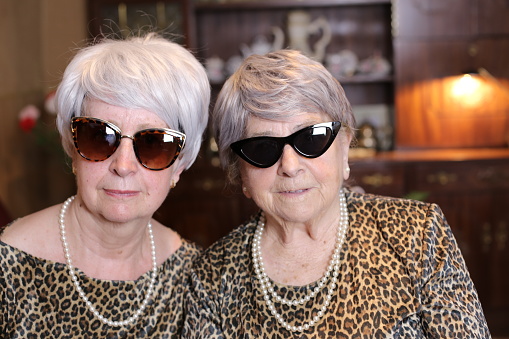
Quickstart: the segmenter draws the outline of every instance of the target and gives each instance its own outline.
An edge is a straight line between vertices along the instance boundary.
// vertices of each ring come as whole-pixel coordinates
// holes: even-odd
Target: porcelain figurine
[[[205,66],[206,72],[211,83],[215,84],[219,84],[225,80],[225,76],[224,71],[225,63],[222,59],[217,56],[212,56],[214,57],[207,58],[205,64]]]
[[[380,52],[375,52],[373,55],[361,61],[358,68],[359,72],[363,74],[367,74],[375,76],[385,76],[391,73],[391,65],[388,60],[382,57]]]
[[[239,55],[232,55],[227,61],[225,65],[225,68],[226,76],[231,76],[238,68],[241,64],[243,60],[243,57]]]
[[[339,52],[340,53],[327,54],[325,61],[326,68],[331,72],[331,74],[337,78],[345,77],[349,77],[355,74],[358,64],[358,57],[353,51],[345,49]]]

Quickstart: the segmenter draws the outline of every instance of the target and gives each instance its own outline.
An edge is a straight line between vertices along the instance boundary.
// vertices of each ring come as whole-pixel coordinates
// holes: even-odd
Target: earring
[[[350,173],[350,167],[346,167],[345,169],[347,173]]]
[[[175,180],[174,182],[172,179],[170,186],[171,189],[175,188],[176,186]]]
[[[72,171],[73,175],[76,175],[76,170],[74,166],[72,166]]]
[[[243,192],[247,192],[247,187],[243,186],[242,188]]]

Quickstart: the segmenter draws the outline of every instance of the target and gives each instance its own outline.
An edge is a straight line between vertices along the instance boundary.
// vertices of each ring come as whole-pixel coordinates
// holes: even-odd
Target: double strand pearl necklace
[[[317,286],[313,289],[304,297],[300,299],[289,300],[282,297],[277,294],[270,279],[265,272],[261,251],[261,241],[265,223],[265,216],[262,214],[258,222],[257,228],[254,235],[252,251],[252,255],[255,271],[263,293],[265,302],[271,313],[283,327],[292,332],[301,332],[307,330],[317,324],[326,312],[337,284],[337,278],[339,274],[340,253],[345,239],[348,227],[348,213],[345,195],[341,189],[340,194],[340,216],[335,247],[327,269],[322,278],[318,281]],[[327,284],[330,280],[327,294],[321,307],[312,319],[302,325],[292,325],[279,313],[274,305],[274,301],[281,304],[294,307],[305,304],[317,295]]]
[[[148,303],[154,288],[157,272],[156,251],[151,222],[147,224],[151,245],[152,269],[150,283],[144,299],[139,309],[131,316],[125,320],[121,321],[112,321],[101,315],[93,305],[85,294],[79,283],[78,277],[76,275],[72,262],[67,241],[64,221],[67,208],[74,199],[75,195],[66,200],[62,206],[59,217],[60,234],[67,265],[69,272],[75,287],[80,297],[84,301],[88,308],[94,315],[97,318],[103,323],[113,327],[126,326],[135,323],[145,309]]]

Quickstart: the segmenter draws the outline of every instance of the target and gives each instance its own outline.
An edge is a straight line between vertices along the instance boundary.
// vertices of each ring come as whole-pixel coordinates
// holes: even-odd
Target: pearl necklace
[[[337,284],[337,278],[339,274],[340,252],[346,237],[348,226],[348,213],[345,195],[341,189],[340,194],[340,216],[335,247],[334,251],[327,269],[322,278],[318,281],[317,286],[313,289],[304,297],[300,299],[289,300],[282,297],[277,294],[270,279],[265,272],[261,251],[261,239],[265,224],[265,217],[262,213],[258,222],[253,241],[252,255],[255,271],[263,293],[265,302],[271,313],[283,327],[292,332],[301,332],[307,330],[319,322],[326,312]],[[289,324],[280,313],[276,310],[273,299],[278,303],[295,307],[303,304],[309,301],[326,286],[329,280],[330,280],[327,294],[321,307],[313,318],[309,322],[298,326]]]
[[[67,265],[69,272],[75,287],[80,297],[85,303],[90,311],[103,323],[113,327],[124,326],[135,323],[147,306],[151,295],[153,291],[157,274],[156,251],[151,222],[147,224],[151,246],[152,266],[150,283],[144,299],[140,307],[132,316],[125,320],[121,321],[112,321],[106,318],[97,311],[85,294],[79,283],[79,281],[74,269],[71,258],[67,241],[64,220],[67,208],[74,199],[75,195],[66,200],[62,206],[59,217],[60,234]]]

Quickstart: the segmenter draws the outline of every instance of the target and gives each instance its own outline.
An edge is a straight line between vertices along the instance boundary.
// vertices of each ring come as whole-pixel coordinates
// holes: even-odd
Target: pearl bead
[[[139,309],[133,313],[135,314],[124,321],[112,321],[106,318],[98,312],[86,295],[81,287],[77,276],[76,276],[72,262],[66,235],[65,224],[65,217],[66,211],[71,202],[75,199],[75,195],[66,200],[62,206],[59,216],[60,234],[65,257],[68,270],[79,296],[85,303],[91,313],[104,324],[114,327],[125,326],[132,324],[138,319],[148,303],[154,288],[157,275],[157,266],[155,242],[151,223],[149,222],[147,226],[151,245],[152,269],[150,282],[144,299]]]
[[[283,327],[292,332],[301,332],[315,325],[326,312],[331,300],[336,286],[337,278],[339,274],[340,254],[346,235],[348,228],[348,211],[344,194],[341,190],[340,199],[340,216],[335,247],[326,271],[315,287],[303,298],[294,300],[289,300],[279,296],[273,288],[269,278],[265,272],[261,250],[261,239],[265,224],[264,215],[261,215],[253,238],[252,249],[252,259],[254,264],[255,272],[260,284],[261,289],[263,293],[265,302],[271,313]],[[330,283],[323,304],[311,321],[299,326],[291,325],[285,321],[282,315],[278,313],[272,301],[272,297],[277,302],[283,305],[288,305],[294,307],[301,305],[309,301],[326,286],[326,284],[330,279]]]

